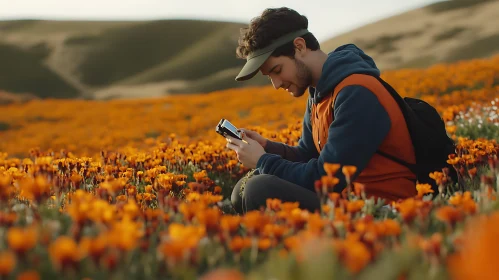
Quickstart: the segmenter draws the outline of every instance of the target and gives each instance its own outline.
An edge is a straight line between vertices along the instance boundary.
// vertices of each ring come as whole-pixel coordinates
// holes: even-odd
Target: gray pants
[[[240,189],[245,177],[238,181],[233,190],[231,197],[231,201],[234,208],[238,213],[242,214],[246,212],[259,209],[266,206],[266,200],[270,198],[273,199],[279,199],[283,202],[299,202],[299,207],[313,212],[320,209],[320,202],[316,193],[300,186],[279,178],[279,177],[273,175],[261,174],[255,173],[244,182],[244,186],[241,197]]]

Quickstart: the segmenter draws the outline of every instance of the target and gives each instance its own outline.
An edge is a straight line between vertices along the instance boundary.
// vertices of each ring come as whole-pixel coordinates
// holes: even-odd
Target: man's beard
[[[297,79],[297,83],[295,84],[296,90],[293,94],[294,97],[301,97],[312,83],[312,74],[308,67],[301,61],[297,59],[295,59],[295,63],[297,71],[296,77]]]

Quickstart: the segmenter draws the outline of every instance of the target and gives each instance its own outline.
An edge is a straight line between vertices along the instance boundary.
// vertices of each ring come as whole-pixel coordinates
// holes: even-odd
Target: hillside
[[[247,24],[238,23],[192,20],[125,21],[63,21],[19,20],[15,21],[0,21],[0,90],[25,96],[61,98],[107,99],[120,98],[154,97],[178,93],[208,92],[238,87],[268,85],[268,80],[260,76],[244,83],[233,81],[244,61],[236,58],[235,51],[240,28]],[[321,43],[322,50],[328,52],[345,43],[355,43],[373,57],[381,70],[427,67],[440,62],[453,62],[463,59],[487,57],[499,53],[499,0],[456,0],[441,2],[372,23]]]
[[[5,62],[0,69],[0,89],[13,93],[29,92],[41,97],[63,97],[108,98],[124,96],[157,96],[165,94],[171,87],[181,92],[184,85],[206,84],[206,77],[212,77],[216,81],[220,80],[220,74],[225,77],[226,70],[240,68],[245,62],[236,58],[235,51],[239,29],[243,24],[209,21],[185,20],[169,20],[138,22],[84,22],[24,20],[0,22],[0,61]],[[241,84],[223,82],[223,87],[213,85],[212,89],[241,86]]]
[[[361,27],[321,43],[321,48],[325,51],[332,51],[338,46],[345,43],[354,43],[372,56],[381,70],[391,70],[403,68],[423,68],[438,63],[452,63],[460,60],[489,57],[499,52],[499,1],[481,0],[457,0],[440,2],[407,12]]]

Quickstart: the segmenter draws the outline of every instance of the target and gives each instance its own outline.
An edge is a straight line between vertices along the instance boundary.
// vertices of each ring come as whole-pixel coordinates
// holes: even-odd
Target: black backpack
[[[434,195],[438,194],[438,186],[435,181],[429,177],[429,173],[442,170],[448,167],[448,175],[451,179],[453,184],[457,183],[460,184],[459,176],[455,168],[447,162],[450,154],[456,153],[456,144],[447,134],[444,122],[440,115],[434,107],[422,100],[415,98],[406,97],[402,98],[393,87],[386,82],[379,76],[372,75],[382,84],[397,102],[404,116],[411,138],[414,147],[416,158],[416,164],[411,164],[384,152],[378,150],[377,153],[383,156],[406,166],[417,176],[417,182],[431,184],[434,191]]]

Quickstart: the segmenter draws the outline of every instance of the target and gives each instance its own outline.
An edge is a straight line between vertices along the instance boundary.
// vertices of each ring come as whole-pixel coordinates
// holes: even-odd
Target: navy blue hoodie
[[[312,102],[317,104],[326,96],[332,93],[335,87],[346,77],[353,74],[369,74],[379,76],[380,72],[372,58],[367,55],[354,44],[347,44],[339,47],[328,55],[327,59],[323,66],[321,75],[316,88],[310,87],[306,111],[304,116],[302,135],[297,146],[291,146],[269,140],[265,149],[266,153],[258,161],[256,167],[261,174],[270,174],[314,191],[314,183],[326,174],[323,166],[325,162],[357,166],[357,172],[353,175],[354,180],[362,171],[385,138],[391,126],[391,122],[388,114],[375,95],[365,87],[359,86],[347,86],[338,93],[334,105],[334,119],[329,129],[327,142],[320,154],[315,147],[311,131],[310,115]],[[334,190],[340,192],[345,188],[346,182],[340,168],[336,175],[341,181]]]

